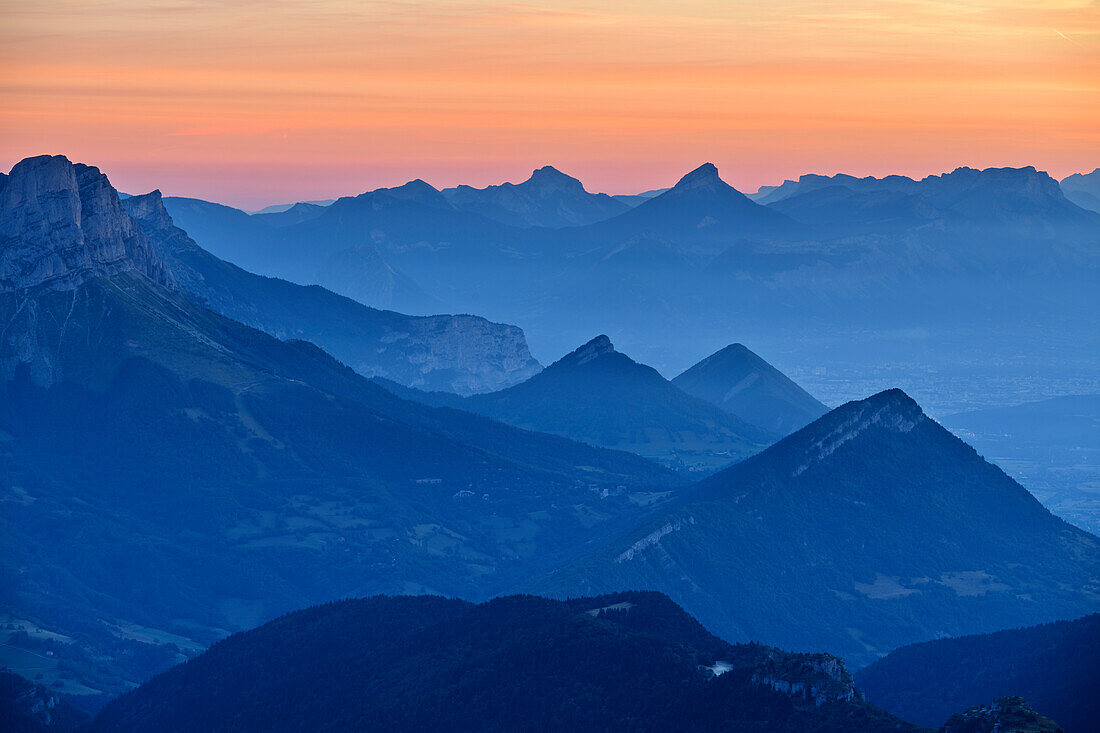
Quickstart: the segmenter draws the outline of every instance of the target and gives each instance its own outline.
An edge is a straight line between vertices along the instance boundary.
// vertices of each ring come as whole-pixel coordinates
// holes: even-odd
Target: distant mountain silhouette
[[[625,194],[613,195],[612,198],[629,206],[634,207],[669,190],[668,188],[662,188],[645,191],[637,194]]]
[[[325,207],[334,203],[336,199],[319,200],[305,201],[293,203],[271,205],[256,211],[247,212],[253,215],[262,215],[283,213],[300,205]]]
[[[975,225],[1046,226],[1053,224],[1072,227],[1096,226],[1100,219],[1067,200],[1057,182],[1045,173],[1026,167],[977,170],[969,168],[959,168],[948,174],[929,176],[918,181],[901,176],[855,178],[847,175],[831,176],[805,175],[783,195],[778,191],[763,200],[772,208],[801,221],[831,228],[846,233],[881,231],[883,227],[911,227],[937,220],[949,226]]]
[[[471,312],[524,326],[535,354],[562,354],[588,335],[603,330],[649,336],[631,347],[633,355],[671,373],[686,368],[682,355],[731,331],[760,347],[798,349],[791,357],[807,361],[821,333],[861,334],[836,342],[837,355],[850,363],[862,363],[885,348],[895,351],[898,360],[949,369],[957,349],[927,347],[961,337],[980,361],[1009,359],[1013,348],[997,334],[1009,328],[1032,360],[1056,339],[1083,360],[1096,307],[1091,291],[1099,268],[1100,218],[1066,201],[1053,180],[1033,169],[960,170],[918,181],[898,176],[875,179],[805,176],[793,186],[803,194],[763,207],[723,183],[713,166],[703,166],[677,186],[617,216],[588,225],[558,229],[511,226],[456,207],[424,183],[415,184],[417,195],[399,195],[389,188],[339,200],[315,218],[252,236],[212,210],[208,222],[188,223],[172,210],[175,220],[204,248],[249,270],[303,284],[318,284],[363,301],[412,313]],[[430,306],[379,304],[353,288],[371,279],[355,273],[355,261],[393,277],[404,276],[432,301]],[[915,328],[926,334],[926,340],[883,338]],[[1034,324],[1057,323],[1062,337]]]
[[[1090,733],[1100,718],[1100,702],[1094,692],[1100,688],[1100,613],[1079,619],[965,637],[941,639],[903,647],[856,673],[857,683],[871,700],[903,718],[924,725],[934,725],[950,714],[1007,695],[1021,695],[1039,711],[1055,720],[1070,733]]]
[[[765,205],[774,201],[777,201],[788,196],[798,186],[798,182],[793,180],[787,179],[782,184],[774,186],[762,186],[754,193],[747,193],[747,197],[759,204]]]
[[[568,595],[640,588],[664,591],[715,632],[736,640],[753,639],[797,649],[822,649],[845,656],[853,664],[870,661],[900,645],[948,634],[963,634],[1075,616],[1097,608],[1094,590],[1100,576],[1100,540],[1054,517],[1025,490],[928,417],[900,390],[892,390],[840,407],[760,453],[701,482],[678,505],[581,562],[533,585],[539,592]]]
[[[479,214],[503,223],[518,226],[564,227],[584,225],[612,217],[628,210],[629,206],[605,194],[588,193],[580,181],[562,173],[552,166],[545,166],[534,171],[528,180],[519,184],[506,183],[479,189],[464,185],[442,191],[445,198],[458,209]]]
[[[326,205],[303,203],[295,204],[284,210],[274,212],[258,213],[251,215],[256,219],[276,228],[288,226],[315,218],[323,212]]]
[[[519,427],[565,436],[599,446],[631,451],[674,467],[694,471],[709,472],[757,452],[777,438],[776,433],[751,424],[675,387],[656,371],[615,350],[608,336],[598,336],[521,384],[502,390],[459,399],[446,395],[429,395],[398,391],[404,397],[473,411]]]
[[[1087,174],[1073,174],[1061,180],[1060,186],[1066,197],[1075,204],[1085,209],[1100,213],[1100,167]]]
[[[672,380],[673,384],[689,394],[712,403],[750,423],[781,435],[786,435],[801,428],[825,414],[828,409],[787,377],[742,344],[732,344],[701,361]]]
[[[398,187],[378,190],[338,200],[314,218],[277,229],[252,222],[253,230],[260,225],[259,236],[239,232],[240,219],[229,221],[223,216],[195,223],[197,235],[186,220],[180,224],[202,247],[248,270],[305,284],[318,284],[339,293],[378,307],[362,285],[373,271],[397,293],[404,293],[411,302],[405,305],[396,300],[381,306],[416,314],[438,312],[458,299],[464,309],[486,312],[483,306],[472,310],[464,298],[477,296],[487,279],[506,289],[539,271],[530,267],[530,258],[544,251],[540,237],[554,237],[556,230],[514,227],[453,207],[440,192],[419,179]],[[181,223],[169,198],[169,212]],[[429,293],[430,307],[424,304],[423,293]]]
[[[781,237],[798,236],[802,227],[784,215],[755,203],[720,179],[716,166],[707,163],[688,173],[672,188],[643,202],[618,217],[590,226],[587,232],[589,238],[604,240],[612,244],[643,234],[655,235],[676,241],[684,251],[716,253],[745,237]]]
[[[153,679],[105,707],[89,728],[93,731],[296,730],[446,730],[655,731],[892,732],[918,729],[864,703],[840,660],[823,654],[799,655],[757,645],[730,645],[713,636],[664,595],[637,592],[559,602],[531,596],[508,596],[480,604],[428,596],[379,597],[338,602],[293,613],[254,630],[232,636],[199,657]]]
[[[321,216],[334,206],[295,208],[280,213],[251,216],[237,209],[195,199],[164,197],[164,203],[176,224],[183,229],[203,248],[216,256],[257,274],[283,278],[302,284],[318,284],[369,306],[419,314],[437,312],[442,309],[439,302],[424,292],[421,287],[406,275],[392,267],[368,237],[358,237],[356,242],[334,249],[317,248],[309,258],[289,258],[278,249],[286,232]]]
[[[158,191],[125,200],[123,207],[139,222],[180,286],[219,313],[283,339],[298,338],[316,343],[366,377],[381,376],[411,387],[467,394],[503,388],[528,378],[541,368],[530,354],[522,331],[514,326],[495,324],[473,316],[411,316],[373,309],[319,287],[301,285],[249,273],[204,251],[172,222]]]

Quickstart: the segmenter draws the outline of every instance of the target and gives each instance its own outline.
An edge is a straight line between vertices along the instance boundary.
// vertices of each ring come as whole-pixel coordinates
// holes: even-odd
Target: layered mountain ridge
[[[448,395],[396,391],[401,396],[431,404],[473,411],[522,428],[556,434],[595,445],[633,452],[682,471],[707,474],[754,453],[771,443],[778,435],[680,390],[653,369],[616,350],[609,337],[600,334],[525,381],[501,391],[473,395],[461,400]]]
[[[1094,212],[1100,213],[1100,167],[1090,173],[1084,174],[1073,174],[1061,180],[1060,186],[1067,198],[1079,206]]]
[[[370,308],[317,286],[303,286],[279,279],[253,275],[204,251],[173,222],[158,191],[124,200],[124,207],[134,216],[160,251],[181,286],[217,312],[281,338],[298,338],[314,342],[365,376],[386,378],[410,387],[467,394],[499,389],[521,381],[538,372],[541,367],[530,354],[523,331],[517,327],[466,315],[410,316]]]
[[[295,608],[343,596],[388,592],[432,592],[484,597],[548,569],[625,527],[684,483],[677,476],[639,457],[518,429],[466,412],[436,409],[398,399],[306,341],[283,341],[208,310],[185,290],[194,269],[173,289],[144,274],[138,262],[119,259],[102,268],[86,268],[61,291],[54,270],[18,291],[0,292],[0,492],[0,542],[6,549],[2,581],[6,612],[70,641],[49,647],[69,683],[84,691],[119,692],[192,649]],[[193,263],[209,263],[177,229],[167,260],[194,255]],[[17,243],[23,252],[55,251],[54,239],[26,235]],[[133,211],[163,225],[154,196],[135,202]],[[140,226],[129,229],[148,262],[156,255]],[[129,220],[112,188],[102,190],[124,222]],[[97,233],[104,218],[83,217]],[[100,241],[74,232],[66,241]],[[132,628],[143,628],[136,650]],[[166,272],[158,259],[153,275]]]

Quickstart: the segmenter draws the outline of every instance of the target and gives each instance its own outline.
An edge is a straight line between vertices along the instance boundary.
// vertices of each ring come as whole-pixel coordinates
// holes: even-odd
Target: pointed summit
[[[901,389],[891,388],[864,399],[845,403],[791,436],[788,452],[792,458],[797,455],[793,476],[797,476],[831,457],[840,446],[854,441],[864,433],[881,434],[875,439],[888,443],[908,434],[927,421],[927,417],[919,405]],[[938,431],[946,433],[946,429],[937,426]]]
[[[608,336],[601,334],[556,362],[560,364],[568,363],[576,365],[581,365],[591,361],[604,354],[616,352],[614,347]]]
[[[563,173],[552,166],[547,165],[533,171],[530,178],[519,186],[532,187],[545,190],[567,190],[585,192],[582,182],[578,179]]]
[[[633,452],[682,470],[710,472],[758,451],[777,437],[675,387],[652,367],[638,363],[615,349],[610,339],[602,333],[521,384],[497,392],[470,396],[462,407],[526,429],[548,432],[602,446]]]
[[[397,187],[378,189],[363,195],[376,199],[384,197],[401,201],[422,203],[441,208],[451,208],[444,196],[435,188],[423,180],[418,178]]]
[[[698,167],[682,177],[672,190],[688,190],[703,187],[729,186],[720,177],[717,167],[713,164],[708,162]]]
[[[803,227],[781,213],[757,204],[721,179],[715,165],[706,163],[683,176],[674,187],[641,203],[629,211],[611,220],[594,225],[591,231],[596,242],[621,244],[644,234],[677,243],[679,252],[703,255],[714,255],[728,249],[742,239],[756,237],[776,238],[797,236]]]
[[[827,408],[781,372],[742,344],[734,343],[704,359],[674,379],[673,384],[692,395],[708,401],[754,425],[785,435],[806,425],[827,412]]]

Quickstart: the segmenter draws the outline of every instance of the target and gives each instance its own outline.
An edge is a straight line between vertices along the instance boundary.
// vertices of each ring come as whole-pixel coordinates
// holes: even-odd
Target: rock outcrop
[[[952,715],[940,729],[940,733],[1064,733],[1063,729],[1051,720],[1033,710],[1023,698],[1016,696],[1011,696],[998,699],[987,705],[973,707],[962,713]]]
[[[858,701],[862,698],[842,660],[830,654],[805,654],[779,657],[760,667],[752,676],[752,682],[757,685],[765,686],[787,695],[800,704],[810,704],[819,707],[825,704]]]
[[[165,285],[171,278],[142,231],[123,209],[117,193],[97,168],[72,163],[62,156],[39,156],[22,161],[13,168],[0,191],[0,292],[13,292],[40,286],[62,291],[74,289],[90,277],[111,275],[127,271],[138,271]]]

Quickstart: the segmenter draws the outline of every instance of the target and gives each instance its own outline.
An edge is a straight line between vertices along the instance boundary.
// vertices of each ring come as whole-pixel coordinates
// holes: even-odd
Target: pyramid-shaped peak
[[[782,435],[787,435],[809,424],[828,412],[827,408],[788,377],[743,344],[733,343],[708,356],[675,378],[672,383],[687,393],[711,403],[749,422]]]
[[[414,196],[437,193],[439,192],[433,186],[422,179],[416,178],[396,188],[384,189],[394,195],[403,195]]]
[[[747,355],[756,356],[756,354],[743,344],[739,342],[735,342],[721,349],[716,355],[727,355],[731,356],[736,355]]]
[[[699,362],[696,366],[700,367],[739,364],[750,364],[755,365],[766,362],[746,346],[738,342],[728,345]]]
[[[901,409],[921,411],[919,404],[900,388],[891,388],[875,394],[862,400],[862,403],[872,406],[879,407],[896,407]]]
[[[713,164],[708,162],[700,166],[682,177],[672,190],[683,190],[704,187],[712,187],[720,185],[726,185],[719,175],[717,167]]]
[[[615,352],[615,348],[608,336],[601,334],[561,359],[559,363],[568,363],[576,365],[584,364],[591,361],[604,354]]]

